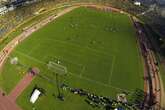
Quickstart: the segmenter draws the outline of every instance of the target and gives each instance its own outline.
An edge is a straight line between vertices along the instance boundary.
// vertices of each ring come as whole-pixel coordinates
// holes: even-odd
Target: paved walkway
[[[11,101],[9,97],[7,96],[3,96],[1,90],[0,93],[0,110],[20,110],[22,109],[18,107],[15,102]]]
[[[1,68],[5,61],[8,56],[17,45],[21,42],[28,37],[29,37],[29,35],[38,30],[52,21],[66,13],[74,9],[74,8],[78,8],[75,6],[73,7],[71,7],[66,9],[59,13],[57,13],[59,14],[55,16],[53,15],[51,16],[39,23],[34,26],[31,27],[23,32],[6,45],[2,51],[0,51],[0,68]],[[18,84],[11,92],[8,96],[3,96],[2,94],[2,90],[0,90],[0,110],[21,110],[21,108],[17,106],[16,101],[17,97],[22,93],[31,82],[32,81],[34,77],[30,74],[26,74],[24,77]]]
[[[11,101],[15,102],[18,96],[20,96],[23,91],[28,87],[28,84],[29,86],[34,77],[33,75],[29,73],[30,74],[26,74],[24,77],[16,86],[10,93],[8,96],[9,97]]]

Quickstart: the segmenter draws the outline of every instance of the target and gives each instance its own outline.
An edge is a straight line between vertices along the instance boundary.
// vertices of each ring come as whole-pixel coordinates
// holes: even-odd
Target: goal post
[[[47,65],[48,69],[53,72],[60,75],[64,75],[67,74],[67,67],[55,62],[51,61],[49,61]]]

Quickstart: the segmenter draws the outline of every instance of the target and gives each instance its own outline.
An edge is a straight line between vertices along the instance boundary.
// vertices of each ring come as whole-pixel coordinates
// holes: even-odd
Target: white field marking
[[[42,61],[30,56],[23,53],[19,51],[15,50],[15,52],[23,56],[33,60],[37,62],[42,64],[46,64],[46,63]]]
[[[60,59],[58,60],[62,59],[62,60],[72,64],[78,66],[78,67],[82,67],[83,65],[82,64],[78,64],[74,62],[69,61],[71,60],[64,59],[64,58],[51,55],[52,56],[46,56],[46,58],[51,57],[56,59]]]
[[[69,74],[76,77],[87,81],[92,82],[96,84],[101,85],[105,87],[113,88],[118,90],[130,92],[133,92],[133,89],[132,91],[120,88],[110,85],[104,83],[94,80],[81,76],[77,75],[73,73],[69,72]],[[46,64],[46,63],[35,58],[30,56],[18,51],[15,52],[24,56],[37,62],[42,64]]]
[[[99,53],[99,54],[93,54],[97,56],[102,56],[102,55],[100,55],[100,54],[103,54],[106,55],[107,58],[109,56],[112,57],[114,59],[115,58],[115,55],[114,54],[108,54],[108,53],[102,51],[99,51],[95,49],[93,49],[88,47],[84,47],[89,50],[95,52],[95,53]],[[48,38],[46,40],[54,41],[54,42],[59,42],[59,43],[68,44],[73,46],[77,46],[81,48],[82,48],[80,45],[74,44],[73,43],[68,43],[69,42],[61,41],[61,40],[57,40],[57,39],[50,39]],[[84,71],[85,67],[83,67],[83,69],[81,70],[81,72],[80,72],[80,76],[82,76],[82,72]],[[77,64],[75,63],[76,65],[83,66],[82,64]],[[111,67],[112,69],[113,70],[113,67]],[[68,62],[73,63],[69,61]],[[67,60],[65,60],[66,62]],[[113,71],[111,72],[112,73]],[[109,80],[108,81],[109,82]],[[74,64],[74,63],[73,64]],[[113,65],[113,64],[112,65]],[[109,78],[108,78],[109,79]]]
[[[61,43],[66,44],[73,45],[71,46],[76,46],[82,48],[82,47],[82,46],[77,44],[69,43],[65,41],[55,39],[51,39],[48,38],[44,40],[48,40]],[[105,54],[103,55],[109,56],[113,56],[111,57],[115,56],[113,54],[109,54],[105,52],[101,51],[99,51],[96,49],[95,49],[88,47],[83,47],[84,48],[85,48],[96,53]],[[99,54],[95,55],[98,56],[99,56]],[[100,56],[102,56],[101,54]]]
[[[134,90],[129,91],[131,90],[128,90],[117,87],[103,83],[95,80],[90,79],[86,77],[80,76],[73,73],[69,72],[69,74],[78,78],[91,82],[96,84],[99,85],[106,87],[112,88],[117,90],[130,92],[131,94],[133,91]]]
[[[74,62],[74,63],[70,61],[63,58],[58,57],[54,56],[45,56],[43,59],[50,57],[57,59],[60,59],[58,60],[62,59],[62,60],[67,62],[68,64],[68,62],[73,65],[78,67],[75,68],[79,67],[79,68],[83,67],[81,71],[79,72],[82,73],[84,66],[82,64],[78,64]]]
[[[140,67],[141,63],[143,65],[142,63],[144,62],[142,62],[143,60],[140,54],[141,52],[140,53],[141,49],[140,51],[140,46],[137,36],[135,40],[136,40],[135,43],[136,41],[136,46],[138,57],[137,55],[138,59],[141,59],[139,60],[138,61],[138,71],[139,77],[141,80],[140,81],[140,85],[144,85],[142,81],[143,81],[142,78],[142,77],[143,76],[144,76],[144,67],[143,70],[143,74],[142,76],[141,76],[140,70],[141,66]]]
[[[41,64],[46,65],[47,65],[44,61],[40,60],[38,60],[38,59],[25,54],[19,51],[15,50],[15,52],[23,56],[35,61]],[[79,66],[81,67],[83,65],[80,66],[80,63],[79,65],[75,63],[75,65]],[[57,58],[56,56],[55,58]],[[45,57],[44,56],[44,58],[45,58]],[[70,61],[70,63],[71,63],[71,62]]]
[[[37,44],[36,46],[35,44],[35,47],[31,49],[28,53],[28,55],[29,55],[38,48],[41,44]]]
[[[111,84],[111,81],[113,72],[116,59],[116,55],[115,57],[114,55],[112,63],[111,70],[109,77],[108,84]]]
[[[41,64],[47,65],[46,64],[44,61],[40,60],[38,60],[38,59],[25,54],[19,51],[15,50],[15,52],[23,56],[35,61]],[[70,63],[75,65],[79,67],[83,67],[82,66],[81,64],[76,64],[75,62],[75,64],[70,62]],[[45,56],[43,59],[46,58]],[[55,58],[57,58],[56,56]]]
[[[86,67],[84,65],[80,73],[80,76],[81,78]]]
[[[143,86],[144,84],[143,84],[143,79],[142,78],[144,76],[144,68],[143,68],[143,71],[142,71],[143,74],[141,75],[140,68],[142,67],[140,65],[142,64],[143,67],[145,67],[143,66],[143,62],[142,62],[143,61],[142,55],[141,54],[142,53],[140,49],[140,44],[138,38],[137,38],[138,35],[135,33],[135,44],[136,44],[136,50],[138,55],[137,55],[138,59],[140,59],[140,60],[138,60],[138,74],[139,74],[139,77],[141,79],[140,81],[140,87],[142,85]],[[131,18],[129,17],[130,21],[132,21]],[[135,29],[136,32],[136,29]],[[131,22],[132,23],[132,22]],[[133,25],[132,25],[133,26]],[[134,28],[134,27],[133,27]]]

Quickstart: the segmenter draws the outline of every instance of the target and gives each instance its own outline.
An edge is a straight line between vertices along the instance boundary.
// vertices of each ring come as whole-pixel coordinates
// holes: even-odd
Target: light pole
[[[49,70],[50,70],[55,74],[56,78],[56,83],[58,94],[57,98],[58,98],[62,101],[64,101],[64,98],[62,94],[61,93],[59,85],[60,81],[59,83],[59,75],[62,76],[60,75],[65,75],[67,72],[67,68],[64,66],[60,65],[60,61],[57,62],[59,63],[57,63],[50,61],[49,62],[47,65]]]
[[[59,85],[59,76],[57,72],[56,74],[56,82],[58,94],[57,98],[58,98],[63,101],[64,101],[64,97],[61,93]]]

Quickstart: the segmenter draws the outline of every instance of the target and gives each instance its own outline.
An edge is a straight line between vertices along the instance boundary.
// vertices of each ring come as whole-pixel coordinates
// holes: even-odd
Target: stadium
[[[165,80],[163,55],[156,50],[162,51],[153,42],[158,31],[152,31],[145,26],[148,19],[146,14],[148,10],[146,5],[139,1],[115,0],[106,0],[104,1],[90,0],[20,0],[15,0],[11,1],[1,1],[0,12],[0,37],[0,110],[86,110],[164,110],[165,105],[164,84]],[[159,37],[158,39],[164,39]]]

